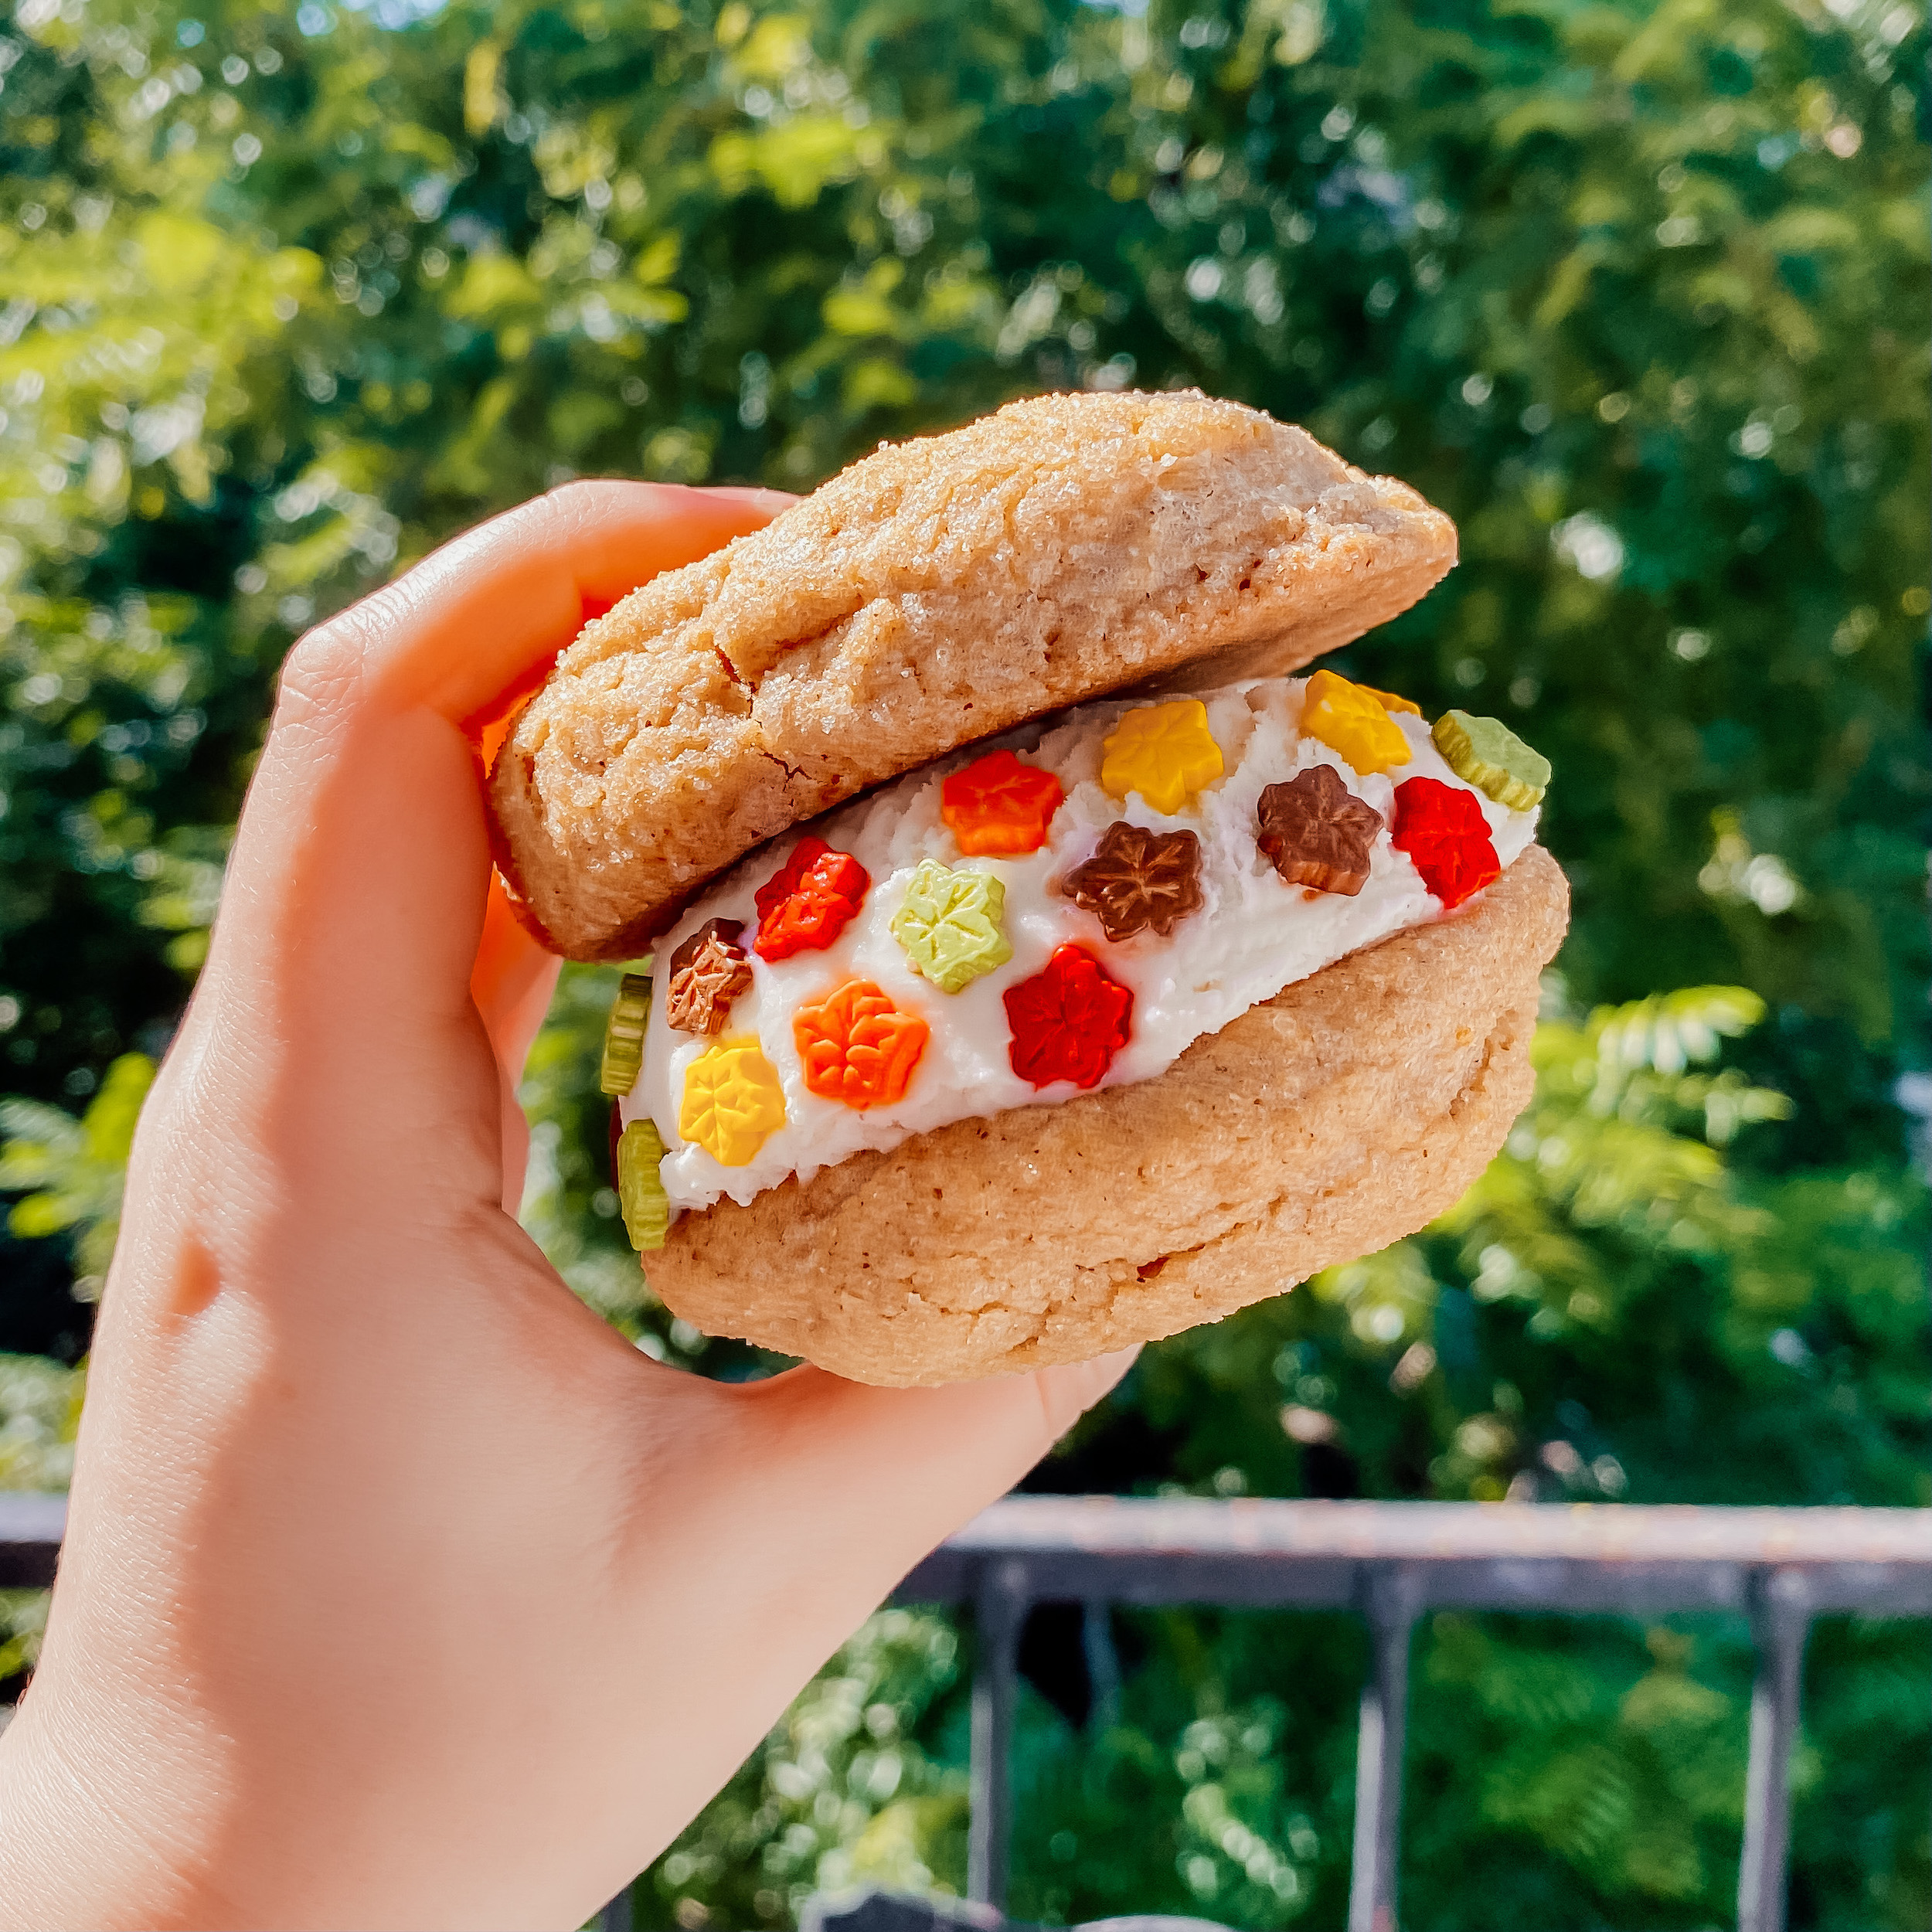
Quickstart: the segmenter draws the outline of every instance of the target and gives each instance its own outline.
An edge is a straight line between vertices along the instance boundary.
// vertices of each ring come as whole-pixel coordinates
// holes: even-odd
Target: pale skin
[[[574,1927],[658,1853],[740,1764],[813,1672],[926,1550],[1012,1485],[1125,1369],[1126,1358],[937,1390],[870,1389],[804,1368],[752,1387],[722,1387],[654,1363],[577,1302],[515,1220],[527,1145],[514,1087],[557,971],[492,886],[475,725],[600,610],[636,583],[767,520],[783,498],[611,482],[571,485],[470,532],[296,647],[246,806],[208,963],[137,1135],[120,1246],[100,1309],[65,1549],[39,1670],[0,1751],[0,1924],[12,1927]]]

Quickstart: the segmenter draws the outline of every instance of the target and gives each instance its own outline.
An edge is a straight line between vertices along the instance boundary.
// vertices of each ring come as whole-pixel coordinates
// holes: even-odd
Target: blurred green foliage
[[[97,1299],[118,1233],[124,1174],[138,1115],[153,1077],[154,1063],[145,1055],[129,1053],[116,1059],[80,1121],[59,1107],[18,1097],[0,1101],[0,1190],[19,1192],[7,1219],[9,1232],[31,1240],[73,1231],[73,1294],[84,1301]]]
[[[83,1374],[43,1358],[0,1353],[0,1491],[39,1492],[66,1490],[70,1482],[84,1387]],[[7,1685],[9,1700],[17,1693],[20,1674],[31,1668],[36,1658],[46,1616],[47,1592],[36,1590],[0,1589],[0,1685]]]
[[[689,1922],[699,1900],[727,1924],[777,1923],[811,1892],[871,1883],[916,1894],[957,1877],[964,1865],[968,1806],[964,1769],[938,1761],[920,1742],[959,1684],[957,1636],[947,1621],[933,1614],[895,1608],[876,1614],[828,1665],[767,1743],[641,1885],[645,1923]]]
[[[1164,1344],[1034,1481],[1063,1489],[1928,1504],[1924,1205],[1893,1083],[1925,1065],[1925,739],[1915,683],[1928,596],[1926,26],[1919,0],[1148,0],[1144,9],[1048,0],[567,0],[547,5],[18,0],[0,43],[0,1072],[10,1231],[0,1238],[0,1344],[73,1359],[111,1238],[128,1124],[199,964],[277,662],[298,632],[475,517],[578,473],[810,483],[866,447],[1044,386],[1198,384],[1260,403],[1423,488],[1461,524],[1463,565],[1422,607],[1340,660],[1377,684],[1505,716],[1556,763],[1545,834],[1577,888],[1577,920],[1538,1039],[1538,1099],[1485,1181],[1436,1228],[1230,1322]],[[1414,1924],[1703,1925],[1726,1915],[1737,1838],[1749,1659],[1740,1630],[1438,1618],[1418,1637],[1406,1896]],[[1095,1685],[1050,1618],[1029,1636],[1015,1909],[1055,1918],[1165,1905],[1254,1926],[1342,1922],[1359,1638],[1344,1623],[1201,1612],[1115,1618],[1124,1679]],[[655,1923],[778,1924],[815,1883],[960,1882],[964,1681],[945,1619],[887,1612],[863,1631],[643,1887]],[[1919,1927],[1931,1915],[1923,1645],[1915,1633],[1826,1624],[1815,1637],[1798,1819],[1794,1925]],[[659,1358],[736,1376],[767,1365],[665,1318],[621,1240],[594,1066],[611,975],[572,968],[529,1073],[536,1153],[525,1215],[578,1292]],[[63,1481],[72,1379],[18,1358],[0,1374],[0,1481]],[[1,1664],[29,1655],[35,1604],[8,1607]]]

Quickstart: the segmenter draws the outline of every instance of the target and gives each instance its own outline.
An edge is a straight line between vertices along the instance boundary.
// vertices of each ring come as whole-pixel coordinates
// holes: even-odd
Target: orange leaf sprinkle
[[[845,983],[818,1004],[801,1006],[793,1015],[794,1036],[808,1091],[860,1111],[895,1104],[903,1098],[929,1039],[929,1027],[922,1018],[900,1010],[877,984],[857,978]]]
[[[954,834],[961,853],[969,855],[1022,855],[1038,851],[1045,841],[1050,821],[1065,795],[1060,780],[1049,770],[1022,763],[1012,751],[1002,750],[988,754],[944,780],[940,816]]]

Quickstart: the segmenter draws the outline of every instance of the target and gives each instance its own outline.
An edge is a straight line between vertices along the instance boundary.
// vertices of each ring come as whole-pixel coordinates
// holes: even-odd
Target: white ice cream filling
[[[1060,944],[1082,945],[1134,994],[1130,1036],[1098,1084],[1107,1087],[1148,1080],[1168,1068],[1189,1045],[1295,982],[1373,941],[1445,916],[1409,857],[1389,840],[1396,784],[1423,776],[1471,793],[1486,818],[1498,860],[1506,869],[1532,840],[1539,814],[1498,805],[1451,770],[1420,717],[1392,713],[1410,744],[1410,761],[1388,774],[1361,776],[1324,743],[1298,732],[1304,679],[1247,682],[1201,695],[1225,772],[1172,817],[1151,808],[1138,791],[1117,800],[1099,782],[1104,738],[1145,699],[1100,701],[953,754],[764,846],[720,880],[659,943],[641,1076],[621,1105],[622,1121],[652,1120],[667,1149],[659,1172],[674,1212],[706,1208],[723,1196],[743,1204],[795,1174],[802,1181],[864,1149],[884,1149],[953,1121],[1068,1100],[1080,1090],[1065,1080],[1039,1090],[1012,1070],[1005,992],[1040,971]],[[782,1085],[786,1120],[745,1165],[726,1167],[678,1132],[686,1067],[718,1041],[671,1029],[665,1018],[672,952],[711,918],[742,920],[753,984],[732,1005],[726,1036],[756,1035]],[[808,1092],[792,1027],[793,1015],[854,978],[871,981],[931,1031],[903,1098],[863,1111]],[[1059,880],[1092,855],[1106,827],[1120,820],[1153,830],[1192,829],[1200,838],[1202,905],[1162,937],[1151,929],[1111,944],[1097,918],[1060,893]],[[1327,764],[1383,818],[1366,883],[1352,896],[1285,884],[1257,844],[1261,791],[1316,764]],[[950,995],[920,975],[888,927],[920,861],[1001,878],[1011,960]],[[945,776],[1002,746],[1058,776],[1066,792],[1038,852],[1018,858],[964,857],[940,813]],[[830,947],[768,963],[750,951],[758,925],[754,896],[809,832],[859,860],[872,880],[859,913]]]

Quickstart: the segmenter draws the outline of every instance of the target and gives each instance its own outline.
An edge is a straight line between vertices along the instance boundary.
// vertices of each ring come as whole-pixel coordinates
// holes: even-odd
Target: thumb
[[[842,1629],[855,1627],[926,1553],[1025,1475],[1071,1426],[1121,1381],[1139,1352],[1137,1347],[1091,1360],[1016,1376],[930,1389],[884,1389],[845,1382],[818,1369],[803,1369],[743,1389],[762,1473],[747,1503],[762,1520],[744,1528],[775,1554],[797,1545],[795,1564],[773,1563],[808,1593],[823,1593],[822,1611]]]

